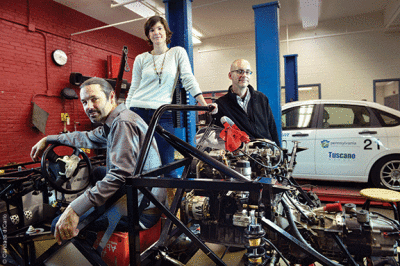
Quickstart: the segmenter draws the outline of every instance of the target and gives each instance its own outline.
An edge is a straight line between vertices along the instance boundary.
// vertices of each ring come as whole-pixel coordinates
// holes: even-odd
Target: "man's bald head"
[[[236,70],[242,67],[247,67],[245,68],[244,69],[248,68],[249,70],[250,68],[250,64],[247,60],[243,59],[236,59],[231,65],[230,71]]]
[[[230,80],[232,80],[232,91],[240,97],[242,98],[246,95],[247,89],[247,87],[249,84],[251,73],[252,73],[250,64],[247,60],[243,59],[236,59],[231,65],[230,71],[228,75]]]

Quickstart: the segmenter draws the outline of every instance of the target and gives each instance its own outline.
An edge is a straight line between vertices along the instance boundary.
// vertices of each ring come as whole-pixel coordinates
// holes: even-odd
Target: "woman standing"
[[[126,106],[138,114],[148,123],[149,123],[153,114],[156,109],[165,104],[171,104],[176,83],[180,75],[183,86],[203,107],[207,105],[197,82],[193,74],[187,53],[184,48],[178,46],[170,49],[167,45],[171,42],[172,33],[169,28],[167,21],[163,18],[159,16],[153,16],[146,21],[144,28],[148,41],[153,47],[153,51],[142,53],[136,57],[133,68],[131,86],[126,101]],[[174,148],[168,144],[165,140],[156,134],[156,140],[158,144],[163,165],[174,161]],[[160,125],[169,132],[174,133],[172,116],[172,112],[165,112],[160,120]],[[176,171],[166,175],[170,177],[178,177]],[[216,104],[212,104],[214,107],[213,113],[217,112]]]

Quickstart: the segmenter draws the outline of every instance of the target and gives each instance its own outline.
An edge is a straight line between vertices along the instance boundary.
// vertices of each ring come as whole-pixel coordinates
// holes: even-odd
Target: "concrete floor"
[[[231,266],[240,266],[245,265],[243,260],[242,262],[242,256],[246,253],[246,250],[242,250],[244,251],[230,252],[228,251],[225,255],[222,260],[228,265]],[[215,265],[211,259],[206,256],[205,255],[202,251],[198,251],[186,265],[187,266],[206,266]],[[222,245],[207,243],[207,246],[212,250],[213,250],[218,257],[221,257],[225,251],[226,247]]]

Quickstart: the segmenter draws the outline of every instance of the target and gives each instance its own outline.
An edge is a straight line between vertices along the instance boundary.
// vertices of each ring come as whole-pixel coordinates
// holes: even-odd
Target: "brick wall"
[[[79,100],[65,100],[60,97],[61,90],[65,87],[73,88],[79,96],[78,87],[69,84],[69,76],[71,72],[78,72],[86,76],[106,77],[107,72],[106,61],[108,55],[121,56],[123,46],[127,45],[129,50],[128,61],[132,67],[135,56],[151,49],[145,41],[136,37],[114,28],[105,29],[71,37],[72,33],[103,26],[103,23],[50,0],[15,0],[2,2],[0,9],[0,80],[2,84],[0,88],[0,167],[12,163],[22,163],[31,161],[29,154],[32,146],[45,135],[32,126],[32,101],[49,113],[46,129],[46,135],[57,134],[63,130],[64,126],[60,118],[62,113],[69,113],[71,123],[67,127],[67,131],[74,131],[74,122],[79,122],[76,126],[77,130],[91,130],[91,124],[84,112]],[[68,63],[62,67],[55,65],[51,58],[51,53],[56,49],[61,49],[68,54]],[[131,73],[124,72],[124,79],[131,80]]]

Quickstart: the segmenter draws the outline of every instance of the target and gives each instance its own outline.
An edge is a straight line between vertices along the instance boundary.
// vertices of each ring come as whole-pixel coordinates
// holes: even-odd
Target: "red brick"
[[[0,166],[10,163],[31,162],[29,154],[32,146],[45,135],[32,127],[32,100],[49,113],[46,129],[46,134],[57,134],[63,130],[63,124],[60,119],[60,112],[69,112],[72,124],[66,127],[70,132],[74,130],[74,121],[78,121],[77,130],[91,130],[91,124],[83,110],[79,100],[61,100],[59,96],[61,91],[64,87],[70,87],[79,90],[69,83],[70,72],[79,72],[86,76],[106,77],[106,63],[107,55],[121,56],[122,47],[127,44],[129,51],[129,63],[131,67],[136,55],[149,50],[147,43],[143,40],[119,30],[113,28],[74,37],[70,41],[70,34],[76,32],[104,25],[103,23],[50,0],[16,0],[12,1],[3,1],[0,11],[0,70],[2,78],[2,87],[0,91],[0,116],[3,124],[0,130]],[[62,67],[55,66],[51,58],[51,53],[56,49],[62,49],[69,55],[68,64]],[[35,26],[35,32],[28,31],[28,1],[31,16],[30,20]],[[124,78],[131,81],[131,73],[124,73]]]

